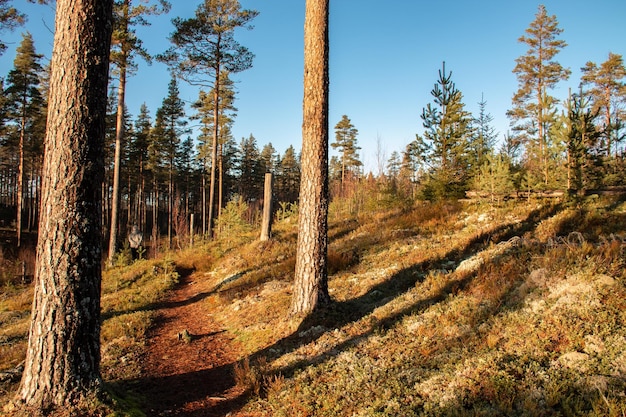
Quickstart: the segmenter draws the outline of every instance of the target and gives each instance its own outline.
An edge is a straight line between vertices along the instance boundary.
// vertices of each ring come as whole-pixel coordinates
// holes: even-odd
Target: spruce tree
[[[167,174],[168,194],[168,248],[171,248],[172,239],[173,209],[174,196],[175,162],[178,157],[180,151],[179,147],[182,135],[188,132],[186,128],[187,122],[185,115],[184,104],[179,95],[178,85],[175,78],[172,78],[168,86],[168,94],[164,99],[161,106],[157,111],[156,117],[159,130],[161,134],[157,139],[159,140],[161,156],[164,160]]]
[[[493,151],[497,138],[497,134],[495,129],[492,125],[493,117],[486,109],[487,103],[483,96],[478,104],[479,106],[479,113],[477,117],[473,119],[472,139],[470,143],[470,163],[473,172],[477,172],[482,165],[486,162],[489,156]]]
[[[247,138],[242,138],[239,148],[238,169],[238,192],[245,202],[260,199],[262,195],[263,181],[263,177],[265,173],[260,157],[260,153],[257,144],[256,139],[252,134]]]
[[[278,201],[293,203],[297,201],[300,183],[300,167],[299,158],[291,144],[286,150],[280,161],[278,169],[277,182],[276,180],[277,187]]]
[[[130,137],[129,148],[129,174],[135,178],[136,183],[135,210],[133,215],[129,221],[134,224],[137,224],[141,230],[145,232],[146,210],[145,200],[146,184],[146,166],[148,159],[148,148],[152,126],[149,111],[146,104],[144,103],[140,106],[140,111],[135,121],[134,126],[133,133]]]

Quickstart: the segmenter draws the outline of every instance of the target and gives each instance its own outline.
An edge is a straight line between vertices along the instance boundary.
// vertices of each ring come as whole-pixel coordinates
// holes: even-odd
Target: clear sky
[[[600,64],[606,60],[609,52],[626,55],[626,0],[546,0],[542,3],[528,0],[450,0],[446,2],[417,0],[330,0],[330,141],[334,142],[334,126],[345,113],[359,132],[357,137],[361,158],[367,169],[377,172],[377,142],[387,159],[393,151],[400,151],[423,130],[420,115],[423,109],[432,99],[430,93],[443,61],[464,98],[467,109],[475,113],[483,95],[500,140],[510,127],[506,114],[518,85],[513,70],[516,58],[526,53],[527,47],[517,41],[535,17],[539,4],[545,4],[549,15],[555,15],[563,32],[561,38],[569,44],[555,59],[573,71],[569,81],[560,83],[553,95],[566,98],[568,88],[577,89],[580,79],[580,69],[588,60]],[[238,114],[233,130],[236,142],[252,134],[261,148],[270,141],[281,155],[290,144],[299,151],[301,147],[304,0],[239,0],[244,8],[256,9],[260,12],[251,31],[239,30],[235,38],[256,55],[253,68],[235,76]],[[13,4],[29,15],[28,24],[12,33],[2,32],[0,36],[11,44],[0,60],[0,76],[5,76],[12,67],[15,48],[21,40],[21,33],[27,30],[33,34],[37,51],[50,59],[54,22],[52,6],[31,5],[19,0]],[[165,66],[157,62],[149,66],[140,61],[138,73],[128,80],[127,106],[133,118],[138,114],[140,105],[145,102],[153,116],[165,96],[170,76]],[[137,31],[150,53],[157,54],[169,47],[168,36],[172,31],[171,19],[176,16],[191,18],[200,0],[172,0],[172,10],[168,15],[151,18],[152,26]],[[181,98],[189,104],[197,99],[198,89],[180,82]]]

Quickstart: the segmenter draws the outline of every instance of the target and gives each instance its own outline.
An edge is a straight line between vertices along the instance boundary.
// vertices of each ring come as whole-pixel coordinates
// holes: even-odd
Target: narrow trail
[[[203,281],[191,273],[182,271],[179,284],[157,310],[158,317],[152,330],[147,339],[146,354],[141,365],[143,377],[135,388],[147,399],[143,411],[149,416],[181,416],[190,417],[213,416],[223,416],[239,408],[244,390],[235,383],[233,367],[238,357],[238,352],[231,336],[212,319],[207,308],[207,304],[202,301],[212,289],[204,288]],[[189,338],[178,336],[186,330],[189,334]]]

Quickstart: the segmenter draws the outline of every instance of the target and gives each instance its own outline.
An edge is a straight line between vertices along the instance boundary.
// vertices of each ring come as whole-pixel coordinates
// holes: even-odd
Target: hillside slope
[[[188,351],[196,350],[198,357],[213,358],[217,355],[198,353],[211,349],[211,340],[219,341],[227,382],[222,388],[205,388],[206,402],[195,400],[205,408],[180,405],[166,411],[170,415],[305,416],[442,416],[446,415],[517,416],[581,415],[620,416],[626,415],[626,202],[590,198],[581,204],[532,202],[494,208],[456,203],[420,204],[404,209],[381,210],[352,216],[330,213],[329,286],[334,305],[305,320],[287,316],[293,276],[296,232],[293,217],[275,224],[273,240],[258,243],[254,234],[231,232],[227,238],[152,261],[145,261],[107,271],[104,284],[103,369],[113,391],[118,393],[117,407],[128,413],[155,410],[143,382],[150,379],[150,353],[164,318],[164,301],[177,297],[179,305],[193,306],[193,316],[180,323],[168,321],[170,334],[188,329],[193,336],[187,341],[174,341],[166,362],[190,361]],[[25,317],[7,296],[0,306],[3,317],[13,317],[11,331],[3,318],[1,335],[11,347],[22,346]],[[192,375],[212,365],[198,362],[196,371],[186,369],[177,381],[201,381]],[[194,331],[193,319],[210,329]],[[182,398],[190,387],[176,386]],[[6,368],[19,361],[19,355],[2,366]]]

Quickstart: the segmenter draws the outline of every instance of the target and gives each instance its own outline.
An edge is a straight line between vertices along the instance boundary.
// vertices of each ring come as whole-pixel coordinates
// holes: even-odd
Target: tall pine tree
[[[16,186],[16,220],[17,246],[21,246],[22,220],[24,197],[23,198],[25,171],[25,150],[31,142],[38,141],[43,142],[42,132],[37,129],[44,115],[43,105],[44,100],[39,89],[40,81],[40,76],[43,70],[40,62],[42,55],[36,53],[33,39],[30,33],[26,33],[17,51],[13,69],[9,73],[7,79],[8,85],[5,92],[9,110],[10,118],[16,127],[18,148],[18,166]]]
[[[251,28],[250,22],[259,14],[256,10],[242,9],[238,0],[204,0],[198,7],[193,18],[185,19],[177,18],[172,21],[176,29],[169,38],[173,45],[159,59],[166,62],[175,73],[192,84],[211,86],[215,95],[213,103],[214,107],[213,139],[211,149],[211,168],[209,197],[208,232],[211,236],[214,216],[215,187],[217,168],[219,133],[219,95],[221,91],[220,84],[222,72],[236,73],[249,69],[252,65],[253,54],[234,39],[234,31],[238,28]]]
[[[620,137],[619,132],[620,127],[626,122],[626,113],[623,108],[626,104],[626,69],[621,55],[609,53],[608,59],[599,66],[590,61],[581,69],[583,73],[582,79],[583,85],[590,86],[590,90],[587,92],[591,95],[593,102],[593,108],[601,113],[603,117],[603,133],[605,140],[605,151],[607,156],[611,155],[612,147],[615,146],[615,154],[617,154]]]
[[[570,70],[565,68],[555,60],[556,55],[568,44],[557,37],[564,31],[559,28],[556,16],[549,16],[544,5],[540,5],[534,20],[526,30],[526,35],[519,37],[519,42],[526,44],[529,48],[526,54],[516,59],[516,65],[512,72],[517,76],[518,84],[518,90],[514,95],[512,100],[513,108],[507,112],[514,130],[519,135],[519,139],[526,145],[527,160],[531,175],[535,176],[544,186],[548,186],[550,179],[550,161],[552,152],[549,134],[550,125],[554,122],[556,114],[554,107],[557,103],[556,99],[549,95],[549,90],[555,87],[558,82],[569,78]]]

